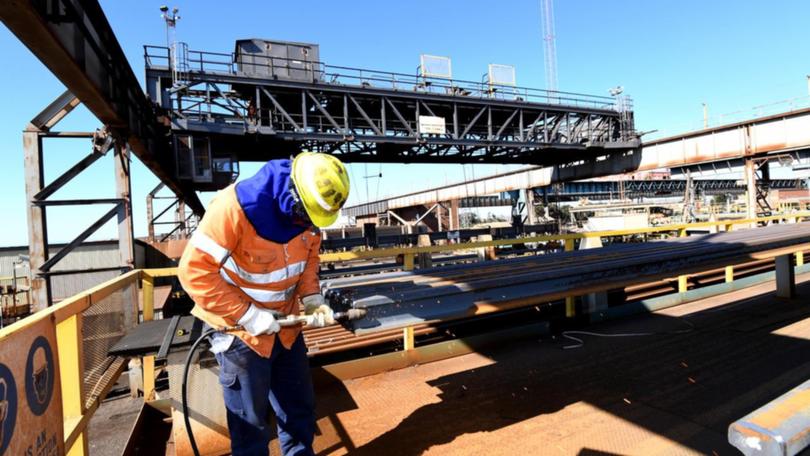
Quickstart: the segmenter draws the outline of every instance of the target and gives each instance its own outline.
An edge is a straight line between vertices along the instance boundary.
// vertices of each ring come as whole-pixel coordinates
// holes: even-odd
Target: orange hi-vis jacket
[[[287,315],[299,313],[299,298],[320,293],[318,274],[321,237],[312,229],[307,229],[283,244],[270,241],[259,235],[240,205],[234,184],[219,192],[209,204],[204,216],[181,257],[178,276],[183,287],[195,303],[192,314],[215,328],[234,326],[252,303],[259,307],[277,310]],[[300,326],[282,328],[278,334],[253,336],[242,330],[233,333],[260,355],[269,357],[277,336],[285,348],[290,348],[301,331]]]

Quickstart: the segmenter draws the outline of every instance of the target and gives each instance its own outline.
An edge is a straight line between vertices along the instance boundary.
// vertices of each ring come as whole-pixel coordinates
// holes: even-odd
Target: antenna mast
[[[556,42],[553,7],[553,0],[541,0],[542,15],[543,23],[543,38],[545,46],[546,89],[551,92],[555,92],[558,90],[557,67],[556,46]]]

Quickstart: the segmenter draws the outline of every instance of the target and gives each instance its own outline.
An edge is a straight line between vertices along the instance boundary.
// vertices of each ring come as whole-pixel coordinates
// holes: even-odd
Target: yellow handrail
[[[660,226],[629,229],[535,236],[519,238],[441,245],[435,245],[419,247],[400,247],[351,252],[342,252],[321,254],[320,259],[322,263],[390,257],[401,255],[414,255],[422,253],[436,253],[494,246],[511,245],[517,243],[530,243],[556,241],[564,241],[588,238],[624,236],[638,234],[650,234],[664,232],[679,232],[690,229],[718,227],[722,226],[727,228],[734,225],[742,225],[779,220],[796,219],[798,222],[801,218],[810,217],[810,212],[805,212],[748,219],[728,220],[719,221],[664,225]]]
[[[62,401],[65,449],[68,455],[88,455],[86,429],[92,415],[99,405],[98,400],[88,407],[84,402],[83,379],[84,375],[82,334],[80,313],[88,309],[96,303],[140,279],[142,272],[138,270],[133,270],[62,301],[58,304],[31,315],[0,330],[0,344],[15,333],[48,319],[55,326],[59,368],[59,378],[62,395]]]

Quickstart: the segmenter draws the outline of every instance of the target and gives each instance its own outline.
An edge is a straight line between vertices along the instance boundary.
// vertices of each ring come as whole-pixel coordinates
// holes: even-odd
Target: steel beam
[[[728,429],[728,442],[735,447],[744,455],[749,456],[758,455],[767,456],[776,455],[783,456],[801,454],[810,444],[810,390],[810,381],[807,381],[731,424]]]
[[[109,126],[115,135],[126,140],[140,160],[178,195],[183,195],[195,212],[202,214],[204,209],[196,194],[188,185],[180,182],[174,175],[174,163],[165,129],[158,123],[152,107],[142,90],[99,4],[91,0],[57,0],[45,2],[30,0],[9,0],[0,3],[0,19],[102,123]],[[44,127],[48,127],[48,122],[37,122]],[[58,116],[51,116],[58,121]]]
[[[775,225],[761,228],[671,239],[666,241],[640,244],[615,244],[599,249],[572,251],[567,244],[565,253],[522,257],[494,262],[458,265],[433,268],[429,274],[400,273],[378,274],[372,282],[367,279],[337,279],[327,282],[325,295],[336,308],[351,307],[367,309],[365,319],[352,322],[357,333],[373,332],[417,324],[432,323],[516,308],[533,306],[556,301],[571,296],[582,296],[667,278],[701,272],[754,259],[777,258],[777,268],[783,262],[785,271],[793,267],[790,254],[810,248],[810,223]],[[593,311],[605,312],[604,304],[597,301]]]

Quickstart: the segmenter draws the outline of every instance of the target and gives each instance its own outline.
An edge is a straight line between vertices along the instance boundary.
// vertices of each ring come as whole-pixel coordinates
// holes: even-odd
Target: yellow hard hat
[[[332,155],[320,153],[302,152],[293,159],[291,177],[296,190],[307,214],[314,225],[318,227],[330,226],[338,218],[340,210],[347,200],[350,188],[349,176],[344,164],[338,159]]]

